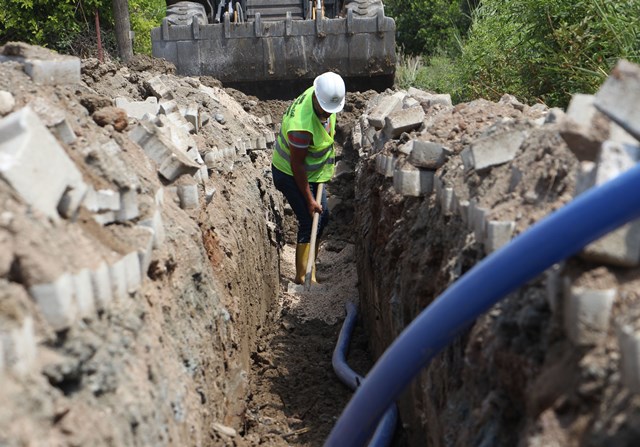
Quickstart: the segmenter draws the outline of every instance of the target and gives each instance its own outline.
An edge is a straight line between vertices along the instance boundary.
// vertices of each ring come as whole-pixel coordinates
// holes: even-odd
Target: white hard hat
[[[335,113],[339,112],[343,109],[345,102],[345,93],[346,91],[345,84],[341,76],[332,72],[325,72],[314,79],[314,88],[317,100],[322,109],[329,113]]]

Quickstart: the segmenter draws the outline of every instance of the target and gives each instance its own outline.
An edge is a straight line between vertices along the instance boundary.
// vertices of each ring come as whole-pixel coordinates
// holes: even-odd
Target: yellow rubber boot
[[[306,273],[306,269],[310,247],[310,243],[298,243],[296,246],[296,270],[295,283],[300,284],[304,283]]]
[[[304,284],[310,247],[310,243],[300,243],[296,245],[296,270],[295,283],[300,284]],[[311,282],[316,284],[315,269],[315,262],[311,272]],[[317,249],[316,252],[317,255]]]

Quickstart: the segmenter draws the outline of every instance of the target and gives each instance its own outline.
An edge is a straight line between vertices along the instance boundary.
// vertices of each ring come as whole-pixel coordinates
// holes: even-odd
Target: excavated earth
[[[449,107],[418,99],[426,115],[423,123],[392,139],[367,124],[366,115],[394,92],[349,92],[345,109],[339,116],[336,177],[327,185],[332,219],[320,246],[317,274],[320,284],[303,293],[289,288],[294,269],[295,218],[273,185],[270,172],[271,145],[258,142],[274,134],[289,100],[264,101],[221,86],[215,79],[177,76],[171,63],[138,56],[127,65],[83,59],[80,84],[38,85],[25,73],[22,60],[11,58],[0,63],[0,91],[9,92],[14,102],[0,109],[5,118],[29,105],[82,174],[82,179],[96,190],[137,191],[138,215],[106,223],[82,204],[73,216],[53,219],[36,210],[9,182],[0,180],[0,409],[0,445],[139,446],[321,446],[352,394],[332,372],[331,357],[348,301],[359,303],[361,313],[350,346],[349,365],[363,376],[392,341],[437,296],[487,255],[459,210],[444,207],[437,194],[403,195],[396,191],[393,180],[378,170],[379,156],[393,157],[399,167],[408,162],[399,148],[412,138],[446,145],[448,157],[435,173],[442,185],[455,191],[458,203],[471,200],[488,211],[492,220],[513,221],[515,235],[573,199],[579,161],[566,145],[547,107],[522,105],[510,96],[497,103],[481,100]],[[399,398],[400,420],[393,445],[519,446],[638,445],[640,400],[622,384],[614,325],[589,346],[574,346],[565,333],[561,315],[549,305],[555,277],[569,278],[572,284],[599,290],[615,288],[619,297],[612,310],[611,321],[632,314],[638,300],[637,269],[615,268],[576,257],[519,289],[481,317],[427,367]],[[169,182],[130,134],[145,118],[131,118],[113,104],[117,97],[139,102],[156,95],[161,102],[173,99],[182,110],[196,104],[202,125],[190,138],[199,155],[218,154],[200,179],[185,174]],[[150,255],[139,285],[60,326],[51,322],[33,297],[33,288],[88,269],[93,273],[135,251]],[[464,168],[460,153],[479,137],[516,129],[528,134],[512,161],[478,172]],[[142,226],[159,214],[164,235],[149,248],[149,231]],[[49,59],[49,51],[23,45],[9,51],[27,58]],[[59,173],[41,172],[25,179],[43,189]],[[199,192],[196,206],[187,206],[180,192],[195,184]],[[59,135],[60,121],[66,121],[76,138]],[[158,92],[151,80],[159,77],[168,92]],[[0,150],[7,150],[10,136],[0,135]],[[37,158],[37,145],[27,156]]]

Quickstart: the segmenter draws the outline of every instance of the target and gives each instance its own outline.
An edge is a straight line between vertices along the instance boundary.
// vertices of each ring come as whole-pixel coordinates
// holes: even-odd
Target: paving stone
[[[433,170],[436,170],[444,164],[446,160],[446,152],[444,146],[438,143],[416,140],[411,140],[406,144],[411,144],[411,149],[408,161],[413,165],[417,167]]]
[[[564,325],[567,336],[576,346],[587,346],[596,344],[605,337],[608,330],[611,310],[618,291],[614,288],[603,290],[591,289],[572,285],[570,278],[564,278]]]
[[[61,121],[50,128],[51,132],[61,141],[66,144],[71,144],[75,142],[77,138],[75,133],[72,128],[67,119],[66,118]]]
[[[640,331],[631,324],[618,324],[616,328],[616,332],[620,353],[620,367],[622,382],[627,389],[635,394],[640,393]]]
[[[51,283],[35,285],[29,289],[29,293],[35,300],[41,313],[54,330],[58,331],[69,328],[74,322],[77,314],[77,310],[74,300],[74,285],[71,275],[67,274],[63,274],[58,279]]]
[[[509,131],[477,139],[470,146],[474,170],[480,170],[505,163],[514,159],[521,145],[527,136],[526,132],[520,131]]]
[[[477,199],[471,199],[469,203],[468,214],[468,225],[473,232],[476,240],[480,244],[484,244],[486,239],[487,217],[490,211],[485,208],[480,207],[476,200]]]
[[[614,68],[607,80],[602,84],[599,90],[596,94],[595,103],[596,107],[634,137],[640,141],[640,91],[640,66],[625,60],[620,60]]]
[[[58,205],[67,188],[80,188],[83,183],[82,176],[73,162],[39,118],[28,106],[0,120],[0,176],[8,182],[27,203],[54,220],[59,220]]]
[[[396,166],[393,176],[393,185],[396,192],[405,196],[414,196],[416,197],[430,194],[433,190],[434,176],[433,171],[423,170],[416,168],[409,164],[406,164],[402,167]]]
[[[152,96],[143,101],[131,101],[127,98],[123,97],[119,97],[115,98],[115,106],[124,110],[128,116],[140,120],[147,114],[154,115],[158,115],[160,108],[157,97]]]
[[[116,222],[116,213],[113,211],[107,211],[103,212],[97,213],[92,216],[95,222],[96,222],[102,226],[105,226],[110,224]]]
[[[101,262],[96,269],[91,271],[91,282],[95,300],[95,304],[98,309],[103,309],[109,305],[113,298],[113,289],[111,283],[109,266],[105,262]]]
[[[450,216],[453,212],[453,204],[454,192],[453,188],[449,187],[443,187],[441,191],[441,195],[439,203],[441,207],[441,212],[446,216]]]
[[[24,71],[30,76],[34,83],[41,85],[81,84],[81,64],[79,58],[71,56],[59,55],[55,59],[47,60],[26,59],[24,62]]]
[[[159,110],[158,113],[161,114],[168,115],[175,112],[179,111],[178,103],[174,100],[163,100],[158,103]],[[157,98],[153,97],[153,98],[157,100]]]
[[[510,242],[515,228],[515,222],[511,221],[489,221],[486,228],[487,236],[485,242],[485,246],[488,253],[492,253],[500,248]]]
[[[160,209],[156,209],[153,213],[152,217],[148,219],[141,222],[140,225],[147,227],[153,231],[153,248],[157,248],[161,247],[164,242],[165,238],[165,234],[164,225]]]
[[[394,111],[402,109],[402,104],[405,94],[401,92],[397,92],[390,96],[386,96],[380,97],[381,101],[376,105],[368,116],[368,124],[377,129],[382,129],[385,125],[385,121],[388,115]]]
[[[124,222],[135,219],[139,216],[138,193],[135,187],[133,188],[123,188],[120,192],[120,209],[116,213],[116,220],[119,222]]]
[[[78,181],[73,185],[68,185],[58,205],[58,213],[65,218],[70,218],[75,217],[78,209],[82,203],[89,187],[82,181]]]
[[[89,269],[86,268],[81,270],[73,276],[75,304],[78,310],[78,316],[82,318],[89,318],[95,316],[95,305],[94,292],[91,279],[91,273]]]
[[[463,163],[464,170],[467,171],[473,169],[474,165],[474,161],[472,152],[470,147],[466,147],[460,152],[460,156]]]
[[[186,109],[184,115],[185,119],[190,123],[191,123],[194,129],[195,133],[198,133],[200,128],[199,113],[199,109],[197,103],[191,103]]]
[[[407,92],[408,95],[414,98],[425,105],[425,106],[430,107],[438,104],[445,106],[452,106],[452,102],[450,94],[437,94],[429,93],[419,89],[412,87],[410,87]]]
[[[396,110],[386,116],[383,132],[387,138],[395,138],[399,136],[404,132],[408,132],[421,127],[425,116],[422,106],[416,106],[412,108]]]
[[[143,281],[147,274],[152,258],[156,235],[154,230],[150,227],[144,226],[140,226],[138,227],[146,233],[141,235],[141,239],[143,240],[141,247],[138,251],[139,262],[141,274],[141,281]]]
[[[561,275],[562,268],[561,264],[555,264],[545,271],[545,278],[546,300],[552,312],[556,316],[558,315],[561,308],[561,299],[563,291],[563,278]]]
[[[199,205],[199,199],[198,184],[191,184],[189,185],[178,185],[177,189],[177,193],[180,201],[180,207],[183,209],[196,209]]]

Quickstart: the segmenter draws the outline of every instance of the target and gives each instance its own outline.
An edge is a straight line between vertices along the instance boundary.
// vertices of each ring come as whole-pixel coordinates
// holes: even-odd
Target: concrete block
[[[186,109],[184,115],[185,119],[193,126],[195,133],[198,133],[201,126],[199,118],[199,109],[197,103],[190,103]]]
[[[164,243],[165,237],[165,233],[164,226],[160,209],[156,209],[153,214],[151,218],[143,221],[139,224],[150,229],[153,233],[153,248],[158,248]]]
[[[55,220],[59,219],[57,208],[60,200],[69,187],[79,187],[82,183],[82,177],[76,166],[46,127],[28,106],[11,114],[0,121],[0,177],[4,178],[18,193],[27,203],[47,216]]]
[[[46,60],[42,60],[28,59],[24,61],[24,71],[30,76],[34,83],[41,85],[81,84],[81,66],[80,59],[76,57],[60,55],[54,59]]]
[[[133,251],[123,257],[121,262],[124,266],[126,286],[126,290],[129,294],[133,294],[140,288],[142,281],[142,276],[140,260],[138,251]]]
[[[159,115],[158,120],[159,124],[158,131],[166,136],[174,145],[178,150],[186,152],[189,148],[196,147],[197,145],[191,134],[193,127],[179,112],[174,112],[167,115]]]
[[[425,116],[422,106],[416,106],[412,108],[396,110],[387,115],[385,119],[384,129],[383,132],[387,138],[395,138],[399,136],[404,132],[408,132],[421,127]]]
[[[113,289],[111,283],[110,269],[105,262],[101,262],[97,268],[91,271],[91,281],[96,308],[103,309],[113,300]]]
[[[436,170],[444,164],[446,160],[446,154],[444,146],[438,143],[416,140],[411,140],[406,144],[411,144],[411,149],[408,161],[414,166],[425,169]]]
[[[470,147],[473,158],[473,166],[475,170],[480,170],[505,163],[514,159],[517,152],[527,135],[527,133],[522,131],[509,131],[485,137],[478,139],[471,143]]]
[[[146,114],[153,115],[158,115],[160,108],[156,97],[151,96],[144,101],[131,101],[127,98],[123,97],[119,97],[115,98],[115,106],[124,110],[129,117],[141,120]]]
[[[265,139],[268,146],[272,146],[275,142],[276,139],[275,134],[273,131],[269,131],[264,134]]]
[[[159,100],[162,99],[173,99],[172,93],[169,87],[164,83],[159,75],[157,75],[143,82],[144,87],[154,96]]]
[[[51,132],[61,141],[66,144],[71,144],[75,142],[77,138],[75,133],[67,120],[65,119],[54,125],[50,128]]]
[[[140,266],[141,274],[141,280],[144,280],[148,271],[152,258],[153,251],[155,243],[155,233],[153,229],[149,227],[145,226],[140,226],[140,228],[146,231],[146,239],[143,234],[143,243],[141,247],[138,251],[139,262]]]
[[[377,129],[381,129],[384,127],[387,116],[391,113],[402,108],[402,104],[405,94],[401,92],[397,92],[390,96],[385,96],[381,98],[381,100],[368,115],[368,124]]]
[[[608,330],[611,311],[617,292],[615,288],[603,290],[588,289],[583,287],[573,286],[569,278],[565,278],[564,291],[564,325],[567,336],[576,346],[587,346],[596,344],[605,337]]]
[[[462,221],[469,227],[470,218],[469,217],[470,202],[467,200],[460,200],[459,199],[457,208]]]
[[[596,178],[597,166],[595,162],[589,161],[583,161],[579,164],[576,176],[576,184],[574,192],[574,197],[576,197],[595,185]]]
[[[259,136],[258,138],[257,136],[254,146],[254,150],[265,150],[267,149],[267,145],[266,140],[264,136]]]
[[[112,190],[106,189],[101,189],[95,192],[97,207],[97,211],[101,211],[105,210],[116,211],[120,210],[121,206],[121,193]]]
[[[439,201],[441,208],[441,212],[446,216],[450,216],[453,212],[453,203],[454,193],[453,188],[449,187],[444,187],[441,191],[440,201]]]
[[[423,170],[416,168],[408,164],[402,167],[396,166],[393,175],[393,185],[396,192],[405,196],[413,196],[415,197],[427,195],[431,193],[433,189],[434,175],[433,171]]]
[[[147,155],[160,166],[159,171],[167,180],[173,181],[178,177],[184,174],[193,175],[199,170],[199,165],[188,157],[185,151],[179,149],[164,135],[159,132],[157,127],[150,123],[143,121],[128,134],[132,140],[141,146]]]
[[[125,222],[136,218],[139,216],[138,195],[136,188],[123,188],[120,192],[120,209],[116,213],[116,220],[119,222]]]
[[[640,265],[640,221],[636,220],[627,224],[622,227],[587,246],[581,253],[581,257],[588,260],[623,267],[635,267]],[[593,179],[593,186],[600,185],[616,177],[636,165],[640,158],[640,147],[607,141],[602,146],[595,170],[595,175],[590,173],[579,176],[579,182],[578,187],[583,190],[589,187],[588,181]],[[589,165],[581,166],[588,170]]]
[[[620,367],[622,382],[627,389],[635,394],[640,393],[640,330],[631,324],[618,324],[616,328],[616,332],[620,353]]]
[[[177,189],[177,193],[179,198],[180,204],[181,209],[196,209],[199,205],[199,201],[198,184],[191,184],[189,185],[178,185]]]
[[[159,114],[169,115],[170,114],[179,111],[178,103],[174,100],[164,100],[159,102]],[[158,98],[152,97],[156,99]]]
[[[71,275],[65,273],[52,283],[35,285],[29,289],[29,293],[35,300],[40,311],[52,328],[57,331],[66,329],[74,323],[77,314],[77,310],[74,300],[74,285]]]
[[[468,223],[469,229],[473,231],[476,241],[481,244],[484,244],[486,239],[487,217],[489,213],[487,209],[480,207],[475,199],[471,199],[469,203],[468,214]]]
[[[123,257],[109,266],[109,276],[112,289],[112,295],[115,300],[124,300],[127,296],[127,289],[128,285],[127,278],[126,266]]]
[[[403,102],[403,108],[411,108],[420,105],[420,102],[417,100],[411,97],[405,97],[405,98]]]
[[[92,216],[94,220],[95,221],[102,226],[105,226],[110,224],[116,222],[116,213],[113,211],[107,211],[103,212],[97,213]]]
[[[487,236],[485,242],[485,247],[488,253],[492,253],[508,243],[509,243],[513,235],[515,228],[515,222],[511,221],[489,221],[486,228]]]
[[[96,310],[95,305],[94,292],[91,279],[91,273],[89,269],[85,268],[80,270],[79,272],[72,276],[74,287],[75,304],[78,310],[78,316],[82,318],[89,318],[94,316]]]
[[[243,156],[247,154],[247,146],[245,142],[241,137],[237,141],[236,150],[238,154],[238,155]]]
[[[212,149],[214,150],[209,151],[204,154],[204,161],[206,166],[210,169],[214,169],[222,159],[222,151],[216,148]]]
[[[563,280],[561,273],[562,268],[560,264],[555,264],[545,271],[545,279],[546,299],[550,309],[554,315],[558,315],[558,313],[561,309],[561,299],[563,291]]]
[[[205,184],[205,191],[204,191],[206,203],[208,204],[211,202],[216,191],[216,188],[211,185],[207,184],[206,186]]]
[[[19,377],[23,377],[31,371],[35,363],[37,352],[37,345],[35,336],[33,320],[31,316],[27,316],[20,322],[16,322],[5,327],[0,331],[0,375],[2,372],[3,366],[14,374]]]
[[[12,112],[15,105],[15,100],[13,95],[9,91],[0,90],[0,116],[4,116]]]
[[[625,60],[620,60],[614,68],[610,75],[600,88],[595,97],[595,106],[602,112],[619,125],[636,139],[640,140],[640,91],[640,66]]]
[[[432,94],[416,88],[410,87],[407,92],[407,94],[426,106],[429,107],[439,104],[445,106],[452,106],[452,102],[450,94]]]
[[[58,205],[57,209],[59,214],[66,218],[70,218],[76,215],[78,209],[82,203],[89,188],[84,182],[78,179],[73,185],[68,185]]]
[[[474,161],[473,154],[470,147],[466,147],[460,152],[460,156],[463,163],[464,170],[467,171],[473,169],[474,165]]]

